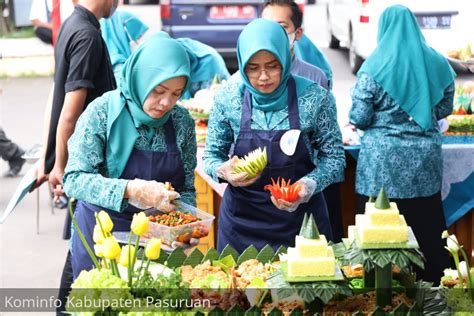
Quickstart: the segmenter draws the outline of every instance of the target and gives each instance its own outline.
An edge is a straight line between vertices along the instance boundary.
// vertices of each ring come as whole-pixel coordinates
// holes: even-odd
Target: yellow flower
[[[122,250],[120,256],[119,262],[122,266],[126,267],[130,266],[128,265],[129,259],[129,254],[130,256],[130,261],[132,262],[132,266],[134,266],[136,259],[135,257],[135,261],[133,261],[133,257],[135,252],[135,248],[134,246],[126,245],[122,247]]]
[[[119,257],[121,249],[118,243],[114,237],[106,237],[102,242],[102,249],[104,257],[108,259],[115,259]]]
[[[135,235],[141,236],[146,233],[146,232],[148,228],[149,220],[145,213],[141,212],[137,214],[134,214],[133,219],[131,225],[131,229]]]
[[[151,260],[155,260],[159,258],[161,249],[161,239],[153,238],[147,243],[145,250],[145,254],[147,258]]]
[[[100,244],[94,244],[94,251],[96,255],[97,256],[101,258],[104,257],[103,252],[103,246]]]
[[[100,219],[100,224],[104,233],[108,233],[112,231],[113,225],[113,223],[108,213],[104,211],[100,211],[97,215],[96,220],[98,226],[99,222],[98,222]]]
[[[102,231],[99,225],[97,223],[94,228],[93,235],[93,241],[97,244],[101,244],[106,237],[102,232]]]

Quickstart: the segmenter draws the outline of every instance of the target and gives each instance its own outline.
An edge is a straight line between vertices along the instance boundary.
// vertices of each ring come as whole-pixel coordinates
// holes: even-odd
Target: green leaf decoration
[[[390,203],[388,198],[385,192],[383,187],[382,187],[379,193],[375,202],[375,208],[380,209],[389,209],[390,207]]]
[[[181,266],[187,257],[182,248],[177,248],[173,250],[166,261],[166,265],[171,268],[176,268]]]
[[[352,293],[346,282],[314,282],[312,283],[301,283],[293,284],[293,287],[296,288],[298,294],[304,301],[308,303],[312,302],[316,298],[320,299],[323,303],[327,303],[337,295],[339,294],[341,295],[350,296]]]
[[[303,310],[302,310],[299,308],[294,310],[290,313],[288,314],[291,316],[302,316],[304,315]]]
[[[312,213],[311,213],[306,224],[305,228],[303,232],[303,236],[308,239],[318,239],[320,238],[320,234],[315,221]]]
[[[347,249],[344,244],[345,243],[341,242],[334,244],[330,241],[328,244],[333,248],[334,254],[337,260],[338,259],[343,259],[347,251]]]
[[[228,245],[225,246],[221,253],[219,257],[219,259],[223,259],[225,257],[229,255],[231,255],[234,259],[236,261],[238,260],[239,254],[233,247],[228,244]]]
[[[219,255],[218,251],[214,248],[210,248],[205,255],[201,262],[202,263],[203,263],[208,260],[211,262],[215,260],[218,260],[219,256]]]
[[[265,264],[266,263],[271,262],[273,257],[274,257],[275,253],[271,246],[267,244],[264,248],[263,247],[257,256],[256,259],[260,262]]]
[[[412,264],[417,266],[423,269],[425,260],[423,255],[419,250],[414,248],[394,249],[359,249],[356,244],[352,244],[350,249],[346,253],[344,257],[351,265],[360,264],[364,265],[364,270],[368,271],[373,269],[375,265],[382,267],[388,264],[394,264],[406,271]]]
[[[230,273],[230,269],[236,266],[236,262],[232,256],[233,255],[227,255],[227,256],[219,260],[212,261],[212,265],[216,267],[221,267],[224,272],[229,273]]]
[[[136,260],[141,260],[145,257],[144,254],[145,253],[144,248],[142,248],[140,247],[137,252],[136,258],[138,259]],[[160,253],[161,255],[161,252]]]
[[[271,260],[271,262],[280,261],[279,255],[285,253],[287,253],[287,248],[283,246],[280,246],[275,253],[275,254]]]
[[[386,314],[384,310],[381,308],[383,307],[377,306],[371,315],[374,316],[386,316]]]
[[[409,311],[409,307],[405,304],[404,303],[400,303],[393,311],[392,314],[395,316],[403,316],[407,315],[408,311]]]
[[[247,316],[262,316],[264,315],[261,310],[261,309],[254,305],[254,306],[250,308],[250,309],[246,311],[244,315]]]
[[[378,267],[383,268],[388,265],[392,263],[391,260],[391,259],[387,251],[379,251],[369,250],[368,253],[372,260]]]
[[[218,307],[217,307],[212,310],[212,311],[208,313],[208,316],[224,316],[226,314],[223,310]]]
[[[269,316],[281,316],[285,315],[277,308],[275,307],[270,310],[270,312],[266,315]]]
[[[158,263],[162,264],[166,264],[165,263],[169,257],[169,256],[166,252],[162,250],[161,252],[160,250],[160,256],[155,260],[152,261]]]
[[[245,249],[239,257],[237,261],[238,266],[239,265],[246,261],[253,259],[257,259],[256,258],[258,254],[258,250],[252,245],[249,246],[249,247]]]
[[[400,251],[408,258],[408,259],[411,263],[421,268],[422,269],[424,269],[424,263],[425,259],[422,253],[417,249],[404,249]]]
[[[368,202],[370,203],[374,203],[374,199],[372,195],[370,195],[369,198]]]
[[[449,290],[441,288],[432,288],[430,283],[422,281],[418,281],[416,285],[417,292],[421,290],[424,292],[423,313],[427,315],[449,315],[453,314],[447,311],[448,307],[445,299],[446,295]]]
[[[201,263],[204,256],[201,251],[197,248],[195,248],[191,254],[186,258],[183,264],[184,265],[189,265],[193,267],[194,267],[200,264]]]
[[[299,235],[302,236],[304,235],[304,231],[307,224],[308,219],[308,215],[306,212],[304,215],[303,222],[302,222],[300,230]]]
[[[226,315],[227,316],[240,316],[244,314],[245,310],[243,310],[240,306],[236,304],[237,305],[233,305],[228,311]]]
[[[221,84],[219,83],[221,83],[221,80],[220,75],[216,74],[213,78],[211,85]]]

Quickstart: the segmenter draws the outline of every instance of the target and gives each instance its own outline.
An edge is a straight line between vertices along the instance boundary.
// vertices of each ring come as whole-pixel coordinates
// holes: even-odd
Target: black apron
[[[181,156],[176,144],[176,138],[172,120],[171,118],[164,124],[167,148],[167,152],[158,152],[134,149],[131,154],[122,175],[118,178],[132,180],[136,178],[146,180],[155,180],[161,182],[170,181],[178,192],[184,187],[185,179],[184,167]],[[130,226],[133,214],[143,211],[130,205],[121,213],[105,209],[102,207],[83,201],[78,201],[75,211],[76,221],[89,245],[93,250],[93,230],[96,222],[94,213],[104,210],[109,214],[114,224],[113,231],[130,231]],[[72,248],[71,246],[73,276],[75,280],[82,270],[89,270],[93,268],[93,262],[79,237],[77,233],[74,233],[72,239]]]
[[[267,184],[271,184],[271,178],[276,179],[280,177],[286,180],[290,179],[294,183],[309,173],[315,168],[302,136],[299,138],[294,156],[288,156],[281,151],[280,144],[281,137],[288,130],[255,130],[251,129],[252,102],[250,93],[245,89],[240,128],[234,150],[234,154],[241,157],[259,147],[267,149],[268,165],[253,185],[246,187],[234,187],[230,185],[226,188],[222,201],[219,214],[217,247],[220,252],[228,243],[240,253],[252,244],[259,250],[269,243],[275,251],[279,246],[294,246],[294,240],[299,231],[305,212],[312,213],[315,219],[320,232],[329,239],[333,239],[326,204],[322,193],[314,194],[308,203],[303,203],[293,212],[282,211],[274,206],[270,199],[271,193],[262,189]],[[300,129],[299,113],[294,79],[290,77],[288,81],[288,112],[290,129]]]

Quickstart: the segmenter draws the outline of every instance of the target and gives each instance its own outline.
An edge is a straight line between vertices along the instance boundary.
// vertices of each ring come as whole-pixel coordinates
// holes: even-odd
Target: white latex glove
[[[316,182],[313,180],[303,178],[296,182],[300,184],[301,188],[298,194],[300,198],[294,202],[290,202],[280,199],[276,199],[271,195],[271,200],[274,205],[279,209],[283,211],[293,212],[298,208],[300,204],[308,202],[312,197],[316,187]]]
[[[231,185],[235,187],[245,187],[250,185],[254,183],[258,177],[256,177],[251,179],[247,179],[248,175],[246,172],[237,173],[233,173],[234,166],[238,163],[239,159],[237,156],[233,156],[232,158],[227,161],[221,166],[217,169],[217,173],[220,178],[225,180]]]
[[[164,183],[153,181],[148,181],[139,179],[135,179],[128,182],[126,189],[128,194],[128,203],[140,209],[146,209],[153,208],[166,212],[170,210],[171,208],[170,202],[180,197],[178,192],[167,190]]]
[[[186,243],[175,241],[172,242],[171,246],[173,249],[178,248],[182,248],[193,247],[199,244],[200,239],[198,238],[191,238],[188,245],[188,243]]]

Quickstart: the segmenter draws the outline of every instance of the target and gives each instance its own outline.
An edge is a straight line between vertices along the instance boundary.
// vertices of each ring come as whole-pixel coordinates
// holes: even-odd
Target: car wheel
[[[329,48],[333,49],[337,49],[340,48],[340,41],[332,34],[330,21],[329,10],[327,6],[326,10],[327,24],[327,29],[329,34],[330,40],[329,44]]]
[[[361,66],[364,60],[361,56],[357,55],[356,50],[355,52],[355,47],[353,44],[353,40],[352,30],[350,30],[350,34],[349,53],[349,62],[351,70],[353,74],[357,74],[357,73]]]
[[[340,41],[331,33],[330,32],[330,37],[329,48],[333,49],[337,49],[340,48]]]

